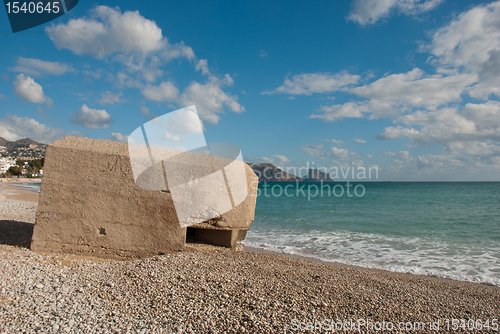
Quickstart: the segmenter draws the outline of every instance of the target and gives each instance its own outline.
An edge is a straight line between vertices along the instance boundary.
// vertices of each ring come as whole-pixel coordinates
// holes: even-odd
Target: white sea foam
[[[500,260],[500,245],[488,245],[487,249],[469,245],[454,245],[440,240],[409,237],[390,237],[378,234],[353,232],[349,231],[331,232],[310,231],[303,233],[298,233],[287,231],[270,231],[256,228],[250,230],[243,244],[246,246],[262,248],[267,250],[316,258],[325,261],[333,261],[345,264],[377,269],[381,269],[398,272],[440,277],[452,279],[500,286],[500,272],[497,267]]]

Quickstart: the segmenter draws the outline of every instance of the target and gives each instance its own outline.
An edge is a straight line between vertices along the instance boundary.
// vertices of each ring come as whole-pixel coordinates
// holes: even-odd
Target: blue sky
[[[47,144],[67,135],[126,142],[128,134],[153,117],[194,104],[203,122],[207,143],[228,142],[240,146],[246,161],[269,162],[285,167],[322,166],[327,167],[378,166],[380,180],[500,180],[500,2],[422,0],[284,1],[111,1],[101,2],[81,0],[71,12],[49,23],[15,34],[11,32],[6,12],[1,10],[0,97],[0,136],[10,140],[29,137]]]

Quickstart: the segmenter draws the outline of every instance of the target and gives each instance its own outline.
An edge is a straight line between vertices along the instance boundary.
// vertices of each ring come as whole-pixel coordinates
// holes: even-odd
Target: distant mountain
[[[324,172],[320,169],[309,169],[307,175],[302,177],[298,177],[292,174],[286,172],[272,164],[268,163],[246,163],[249,165],[259,178],[259,181],[286,182],[321,182],[319,181],[328,182],[334,182],[334,181],[329,174]]]
[[[302,178],[296,176],[292,174],[287,173],[281,169],[269,163],[248,163],[248,164],[256,174],[259,178],[259,181],[278,182],[293,182],[297,181],[299,182],[303,181]]]
[[[307,176],[303,178],[305,182],[316,182],[320,181],[329,182],[333,182],[335,181],[331,178],[329,174],[324,172],[319,169],[318,169],[313,168],[308,170],[308,172]]]
[[[3,156],[8,156],[17,159],[29,160],[37,158],[42,158],[45,154],[47,144],[40,143],[33,140],[29,138],[25,138],[14,141],[9,141],[4,138],[0,137],[0,151]]]

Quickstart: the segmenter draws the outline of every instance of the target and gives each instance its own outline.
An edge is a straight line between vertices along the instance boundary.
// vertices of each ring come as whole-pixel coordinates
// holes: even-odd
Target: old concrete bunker
[[[103,257],[139,257],[156,255],[183,249],[187,241],[205,243],[234,249],[244,237],[254,219],[258,180],[256,175],[247,164],[243,164],[246,181],[247,195],[239,204],[230,210],[210,219],[185,227],[180,226],[173,199],[167,184],[159,190],[142,189],[135,182],[127,144],[68,136],[57,141],[48,146],[46,152],[44,170],[31,246],[31,250],[96,256]],[[211,157],[213,171],[222,160]],[[165,182],[148,178],[143,182]]]

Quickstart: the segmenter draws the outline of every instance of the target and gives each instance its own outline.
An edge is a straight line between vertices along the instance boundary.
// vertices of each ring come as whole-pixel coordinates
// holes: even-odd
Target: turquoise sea
[[[350,197],[347,193],[347,183],[330,183],[330,189],[337,185],[336,193],[328,194],[327,189],[313,196],[321,187],[321,183],[269,183],[260,183],[255,218],[243,245],[359,266],[401,272],[428,275],[489,284],[500,286],[500,182],[396,182],[350,183]],[[365,188],[357,187],[357,197],[353,192],[355,185],[361,185]],[[342,187],[345,192],[340,196]]]

